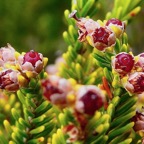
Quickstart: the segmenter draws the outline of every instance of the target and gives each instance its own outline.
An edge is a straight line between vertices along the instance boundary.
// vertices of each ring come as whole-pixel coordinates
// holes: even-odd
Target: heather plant
[[[54,64],[47,64],[48,58],[44,57],[41,53],[32,50],[20,53],[13,48],[10,44],[0,49],[0,87],[1,91],[0,100],[0,143],[5,144],[66,144],[68,143],[77,144],[138,144],[143,143],[144,133],[144,113],[143,109],[144,83],[144,53],[135,56],[129,44],[126,29],[130,21],[134,19],[137,13],[141,10],[142,0],[115,0],[111,11],[107,13],[104,20],[96,19],[94,16],[98,14],[99,1],[91,0],[73,0],[71,3],[71,10],[65,10],[64,15],[68,24],[68,30],[63,33],[63,37],[68,45],[67,51],[61,56],[57,58]]]

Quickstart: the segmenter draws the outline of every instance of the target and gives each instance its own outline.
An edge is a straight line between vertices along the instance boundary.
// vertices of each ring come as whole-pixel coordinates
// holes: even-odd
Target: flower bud
[[[9,65],[15,65],[15,49],[13,47],[12,48],[10,44],[6,44],[8,45],[5,47],[0,48],[0,67],[6,67],[7,63]]]
[[[66,141],[68,143],[72,143],[76,141],[77,140],[78,140],[79,135],[79,131],[77,127],[73,124],[70,124],[68,125],[63,128],[63,132],[68,135],[68,137]]]
[[[137,71],[144,72],[144,53],[142,53],[137,56],[136,57],[136,62],[135,66]]]
[[[18,71],[14,71],[14,70],[9,69],[7,70],[1,71],[0,74],[0,89],[4,89],[10,91],[17,91],[19,88],[18,78],[19,72]]]
[[[35,52],[32,50],[31,51],[26,53],[27,54],[21,55],[18,57],[18,61],[20,65],[20,70],[21,68],[22,72],[26,73],[26,74],[28,78],[33,77],[34,77],[41,72],[44,66],[43,55],[39,53]]]
[[[90,86],[81,86],[78,90],[76,96],[77,94],[77,99],[76,101],[75,108],[78,112],[83,113],[90,115],[93,115],[94,114],[96,110],[100,109],[104,104],[105,99],[103,94],[99,88],[93,85],[88,85]]]
[[[49,76],[49,79],[46,79],[42,81],[42,83],[43,93],[46,98],[54,104],[59,104],[63,105],[67,103],[67,95],[71,90],[72,89],[70,84],[69,81],[63,78],[62,78],[55,76]]]
[[[140,112],[137,111],[136,114],[132,119],[133,122],[135,123],[133,129],[136,131],[134,132],[139,132],[140,131],[144,132],[144,115]]]
[[[111,18],[113,19],[108,20],[106,24],[106,26],[114,32],[117,38],[121,36],[124,31],[125,27],[125,26],[124,22],[122,22],[119,20],[115,18]]]
[[[131,74],[130,74],[127,81],[124,85],[124,86],[128,91],[132,93],[141,94],[143,91],[144,93],[144,72],[136,72]]]
[[[87,35],[87,39],[90,45],[96,48],[101,51],[105,50],[106,48],[111,46],[115,45],[116,39],[115,34],[110,30],[105,27],[101,27],[97,28],[91,33]]]
[[[134,65],[134,57],[130,54],[123,52],[118,54],[117,54],[113,60],[112,61],[112,66],[115,71],[122,75],[128,74],[132,69]]]
[[[79,29],[78,34],[79,32],[79,38],[77,38],[81,41],[79,42],[87,41],[88,41],[88,42],[91,46],[95,47],[99,50],[102,51],[106,48],[114,45],[116,40],[115,34],[109,29],[105,27],[101,27],[101,25],[97,22],[91,19],[85,18],[77,18],[76,15],[76,11],[75,11],[70,14],[70,17],[73,17],[76,21],[77,22],[76,25],[77,25]]]
[[[78,32],[79,35],[78,40],[81,42],[86,41],[86,36],[94,31],[95,29],[100,27],[99,23],[98,23],[95,21],[91,19],[85,18],[77,18],[76,16],[76,12],[78,11],[74,11],[68,16],[74,18],[76,20],[76,24],[79,29]]]

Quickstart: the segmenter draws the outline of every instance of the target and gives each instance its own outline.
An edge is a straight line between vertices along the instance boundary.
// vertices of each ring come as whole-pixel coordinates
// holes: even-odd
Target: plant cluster
[[[139,144],[144,143],[144,115],[143,111],[144,79],[144,53],[134,56],[129,44],[126,29],[129,22],[141,9],[142,0],[115,0],[113,10],[107,13],[105,20],[96,20],[92,18],[97,12],[99,2],[94,0],[73,0],[71,4],[71,11],[67,10],[63,13],[68,23],[68,30],[63,33],[64,40],[68,43],[68,50],[60,57],[56,59],[55,64],[47,65],[48,59],[41,54],[33,50],[25,53],[18,53],[10,44],[0,49],[0,87],[1,91],[0,100],[0,143],[5,144],[75,144]]]

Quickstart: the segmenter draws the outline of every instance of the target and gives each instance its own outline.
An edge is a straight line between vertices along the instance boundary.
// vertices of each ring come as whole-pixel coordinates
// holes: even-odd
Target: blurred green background
[[[63,30],[67,30],[67,26],[63,14],[65,9],[70,9],[70,5],[71,1],[69,0],[0,0],[0,47],[5,46],[9,42],[14,48],[20,52],[25,51],[25,52],[33,49],[39,52],[43,53],[43,55],[49,58],[49,63],[52,63],[57,55],[65,51],[67,47],[62,37]],[[144,51],[144,43],[143,45],[144,37],[144,31],[143,33],[144,25],[144,9],[143,9],[130,24],[127,28],[128,35],[130,44],[134,49],[134,53],[138,53]],[[100,18],[104,19],[104,17],[107,11],[111,10],[113,4],[113,0],[100,0],[101,5],[100,12],[96,14],[96,18]]]
[[[4,46],[8,43],[9,43],[16,49],[20,52],[25,51],[25,52],[31,50],[29,49],[33,49],[44,54],[44,56],[50,57],[49,58],[49,62],[52,62],[56,56],[56,51],[60,49],[63,50],[67,47],[66,46],[64,42],[63,43],[62,33],[65,29],[64,19],[63,14],[65,9],[70,7],[70,1],[64,0],[0,0],[0,47]]]

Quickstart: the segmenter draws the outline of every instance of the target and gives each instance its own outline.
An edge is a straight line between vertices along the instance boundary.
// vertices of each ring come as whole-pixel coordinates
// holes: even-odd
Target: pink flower
[[[92,46],[96,48],[101,51],[105,50],[106,48],[111,46],[115,45],[116,39],[115,34],[110,30],[105,27],[99,27],[101,28],[96,28],[92,33],[88,34],[87,38],[91,46]]]
[[[72,143],[76,141],[77,140],[78,140],[79,135],[79,131],[77,127],[73,124],[68,124],[70,125],[66,125],[63,129],[63,132],[68,135],[68,137],[66,141],[68,143]]]
[[[106,24],[106,26],[110,29],[115,33],[116,37],[120,37],[124,31],[125,27],[125,26],[124,22],[120,21],[119,19],[113,18],[111,19],[109,19]]]
[[[64,92],[57,88],[56,86],[52,85],[52,83],[48,80],[44,80],[42,83],[43,91],[43,95],[50,101],[55,104],[60,103],[65,103],[66,98],[64,97],[66,97],[64,93],[63,95]]]
[[[43,56],[42,54],[35,52],[32,50],[31,51],[26,53],[25,55],[21,55],[18,57],[18,61],[20,65],[20,68],[24,74],[25,72],[28,77],[33,77],[37,75],[37,74],[41,72],[44,67]]]
[[[115,57],[112,61],[112,66],[115,71],[122,75],[128,74],[132,69],[134,65],[134,57],[130,54],[123,52],[120,53],[115,56]]]
[[[77,25],[79,29],[78,33],[79,35],[78,40],[79,38],[80,42],[86,41],[92,46],[96,48],[101,51],[102,51],[106,48],[114,45],[116,41],[116,39],[115,35],[111,29],[106,28],[108,27],[103,27],[97,22],[91,19],[83,18],[77,18],[76,15],[76,11],[73,11],[70,15],[69,17],[73,17],[76,21],[76,25]]]
[[[76,20],[76,24],[78,27],[79,28],[78,33],[79,35],[78,40],[81,42],[86,41],[86,36],[94,31],[95,29],[100,27],[99,23],[98,23],[95,21],[91,19],[85,18],[78,18],[76,17],[76,13],[77,11],[76,10],[72,12],[69,16],[71,19],[71,17],[75,19]]]
[[[139,71],[144,72],[144,53],[142,53],[138,55],[136,59],[137,60],[135,66],[137,71]]]
[[[132,119],[133,122],[135,123],[133,128],[136,132],[141,131],[143,131],[144,133],[144,115],[141,113],[137,111],[136,114]]]
[[[124,85],[124,86],[128,91],[132,93],[141,94],[143,91],[144,93],[144,72],[137,72],[130,74],[128,78],[128,79]]]
[[[13,47],[12,48],[10,44],[6,44],[8,45],[5,47],[0,48],[0,67],[5,67],[6,64],[13,65],[15,65],[15,59],[16,61],[15,56],[15,51]]]
[[[19,72],[18,71],[14,71],[14,70],[9,69],[7,70],[1,71],[0,74],[0,89],[4,89],[10,91],[17,91],[19,88],[18,78]]]
[[[59,104],[63,105],[67,103],[67,95],[72,89],[71,85],[68,80],[67,80],[63,78],[58,77],[53,75],[54,76],[49,76],[49,79],[46,79],[42,81],[42,83],[43,93],[46,98],[54,104]]]
[[[88,85],[86,86],[81,86],[78,90],[76,94],[77,98],[75,106],[75,108],[78,112],[83,113],[90,115],[93,115],[94,114],[96,110],[100,109],[104,104],[105,99],[103,94],[99,88],[93,85]]]

